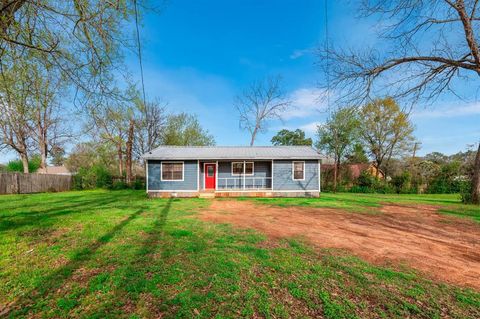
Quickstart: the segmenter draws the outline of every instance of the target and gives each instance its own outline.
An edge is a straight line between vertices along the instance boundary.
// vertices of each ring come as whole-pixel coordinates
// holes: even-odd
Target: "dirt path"
[[[337,248],[346,249],[358,256],[373,263],[382,265],[389,261],[404,263],[424,273],[429,277],[459,285],[480,289],[480,225],[469,220],[438,214],[435,207],[424,205],[405,206],[387,205],[381,209],[382,214],[370,214],[350,213],[336,209],[297,207],[284,208],[264,205],[256,205],[247,201],[214,201],[209,209],[203,212],[199,217],[203,220],[221,223],[230,223],[240,227],[254,228],[273,238],[302,236],[318,248]]]

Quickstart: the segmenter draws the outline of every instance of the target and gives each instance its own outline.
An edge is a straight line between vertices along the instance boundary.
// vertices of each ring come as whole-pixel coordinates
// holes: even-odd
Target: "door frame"
[[[203,175],[204,173],[203,180],[203,190],[206,190],[206,169],[206,165],[214,165],[215,167],[215,186],[214,190],[217,190],[217,186],[218,162],[204,162],[203,165]]]

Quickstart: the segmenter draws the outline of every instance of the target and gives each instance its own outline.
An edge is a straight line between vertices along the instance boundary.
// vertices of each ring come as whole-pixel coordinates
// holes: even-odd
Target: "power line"
[[[325,36],[326,56],[326,71],[327,91],[327,107],[329,110],[330,106],[330,84],[329,71],[330,67],[329,54],[330,54],[329,49],[329,38],[328,17],[328,0],[324,0],[325,8]]]
[[[144,80],[143,64],[142,62],[141,45],[139,31],[138,19],[137,0],[134,0],[135,20],[136,29],[137,43],[139,61],[141,76],[141,81],[143,97],[144,106],[146,106],[146,98]]]

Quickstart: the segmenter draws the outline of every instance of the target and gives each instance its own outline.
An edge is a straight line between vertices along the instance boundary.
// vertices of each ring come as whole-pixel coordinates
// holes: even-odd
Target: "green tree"
[[[271,139],[271,143],[276,146],[281,145],[306,145],[311,146],[313,143],[311,138],[306,138],[304,130],[298,129],[294,130],[296,131],[291,131],[286,129],[282,129]]]
[[[359,163],[368,163],[369,160],[364,148],[362,144],[360,143],[355,143],[349,153],[345,156],[346,158],[348,163],[354,164]]]
[[[358,137],[359,121],[354,108],[341,108],[332,113],[325,124],[318,126],[317,133],[317,140],[316,144],[317,148],[324,151],[333,156],[334,160],[334,183],[333,188],[335,192],[337,188],[337,180],[338,170],[345,155],[350,151]]]
[[[413,140],[412,134],[414,129],[406,113],[402,111],[396,102],[391,98],[386,98],[382,99],[377,99],[363,107],[360,114],[361,124],[361,128],[360,132],[364,142],[367,146],[378,168],[382,168],[385,163],[385,177],[388,173],[388,164],[393,155],[401,155],[404,151],[408,150]],[[378,170],[376,176],[378,179]]]
[[[215,145],[215,141],[213,136],[206,129],[202,128],[198,119],[195,115],[191,115],[186,113],[182,113],[174,115],[170,115],[165,126],[162,144],[167,145],[194,146],[200,146]]]

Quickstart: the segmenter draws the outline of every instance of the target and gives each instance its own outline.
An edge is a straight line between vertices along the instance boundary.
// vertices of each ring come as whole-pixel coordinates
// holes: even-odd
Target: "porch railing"
[[[272,177],[257,177],[237,176],[239,177],[218,178],[217,183],[217,190],[267,190],[272,189]]]

